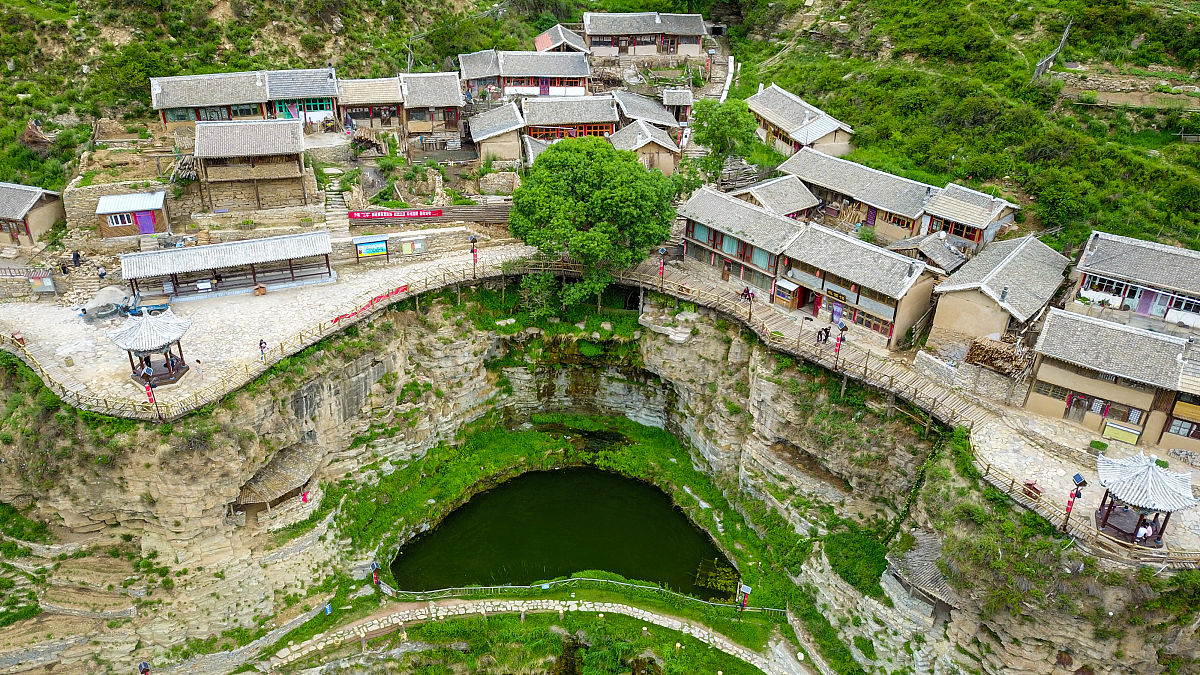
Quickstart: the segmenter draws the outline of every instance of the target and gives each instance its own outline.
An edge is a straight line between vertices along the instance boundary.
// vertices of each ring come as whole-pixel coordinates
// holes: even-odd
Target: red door
[[[877,209],[874,207],[868,207],[866,219],[866,226],[870,227],[874,227],[877,214]]]
[[[549,78],[542,77],[544,78],[539,78],[539,95],[546,96],[544,95],[549,95],[550,86],[550,82]]]

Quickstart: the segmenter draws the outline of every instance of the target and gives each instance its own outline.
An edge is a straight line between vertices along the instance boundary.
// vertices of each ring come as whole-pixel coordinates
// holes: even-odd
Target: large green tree
[[[632,266],[647,257],[653,247],[668,238],[675,213],[671,201],[674,190],[671,181],[660,172],[647,170],[633,152],[614,149],[606,139],[595,137],[561,140],[541,153],[521,185],[514,194],[510,222],[511,233],[548,256],[567,255],[584,266],[583,280],[563,287],[561,297],[565,306],[599,294],[613,281],[613,272]]]
[[[695,104],[690,121],[695,142],[709,149],[710,153],[701,162],[702,168],[714,177],[719,173],[726,159],[731,156],[745,157],[755,143],[755,132],[757,124],[745,101],[732,99],[719,103],[712,99],[700,99]]]

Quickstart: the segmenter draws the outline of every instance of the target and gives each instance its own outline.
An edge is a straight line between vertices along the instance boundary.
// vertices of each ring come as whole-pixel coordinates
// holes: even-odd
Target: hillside
[[[0,179],[59,188],[70,178],[95,116],[117,116],[135,130],[149,119],[148,76],[333,63],[344,76],[378,76],[404,70],[455,68],[455,54],[489,47],[528,48],[533,35],[559,20],[576,21],[583,9],[702,11],[731,25],[731,42],[742,68],[733,95],[744,97],[771,80],[811,100],[856,129],[856,161],[938,184],[953,180],[1006,192],[1026,204],[1030,230],[1046,229],[1047,241],[1059,246],[1078,243],[1090,227],[1200,248],[1200,145],[1181,143],[1179,131],[1200,129],[1200,104],[1200,30],[1196,30],[1197,3],[1144,4],[1128,0],[1035,0],[1016,9],[998,0],[850,0],[712,3],[659,0],[513,0],[501,3],[316,0],[287,3],[264,0],[115,0],[4,0],[0,5],[0,54],[8,85],[0,94]],[[36,152],[15,141],[32,117],[57,133],[52,146]],[[1031,82],[1032,66],[1055,46],[1070,19],[1071,35],[1052,75]]]

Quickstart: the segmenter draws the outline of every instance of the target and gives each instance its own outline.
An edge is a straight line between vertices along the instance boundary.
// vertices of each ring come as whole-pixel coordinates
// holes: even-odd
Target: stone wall
[[[213,182],[205,184],[203,188],[205,201],[216,211],[245,211],[300,206],[304,206],[306,197],[300,179],[279,179],[273,180]],[[316,195],[309,195],[309,200],[313,199]]]
[[[914,368],[917,372],[945,385],[971,393],[1008,406],[1023,407],[1032,383],[1027,379],[1014,379],[985,367],[964,362],[953,364],[941,360],[926,351],[921,350],[914,360]]]
[[[487,174],[478,179],[479,191],[481,194],[492,195],[510,195],[520,186],[521,182],[518,174],[511,171],[500,171]],[[497,166],[494,162],[493,166]]]
[[[100,198],[104,196],[151,192],[162,190],[166,192],[165,204],[173,231],[181,233],[193,214],[204,209],[200,199],[198,184],[189,184],[183,188],[180,195],[175,194],[176,186],[156,181],[125,181],[81,186],[83,175],[77,177],[62,191],[68,226],[75,229],[95,229],[99,221],[95,211]]]
[[[227,241],[265,236],[261,234],[252,234],[256,230],[266,228],[295,228],[291,231],[305,231],[323,226],[325,219],[324,207],[319,199],[310,199],[311,203],[307,206],[303,205],[259,210],[254,209],[231,211],[227,213],[198,213],[193,216],[192,232],[199,229],[209,229],[214,242]]]

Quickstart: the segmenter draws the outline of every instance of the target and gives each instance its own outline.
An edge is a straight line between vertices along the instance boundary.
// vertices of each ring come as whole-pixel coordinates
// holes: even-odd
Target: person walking
[[[191,368],[196,374],[197,378],[203,381],[205,377],[201,366],[201,360],[195,359],[192,363]]]
[[[101,281],[105,279],[107,273],[105,268],[101,264],[97,270],[98,277]]]
[[[265,355],[267,348],[267,344],[265,339],[260,339],[259,348],[260,348],[261,358],[262,361],[265,365]]]
[[[81,261],[81,255],[79,251],[75,250],[72,254],[72,260],[73,266],[77,268],[80,267]]]

